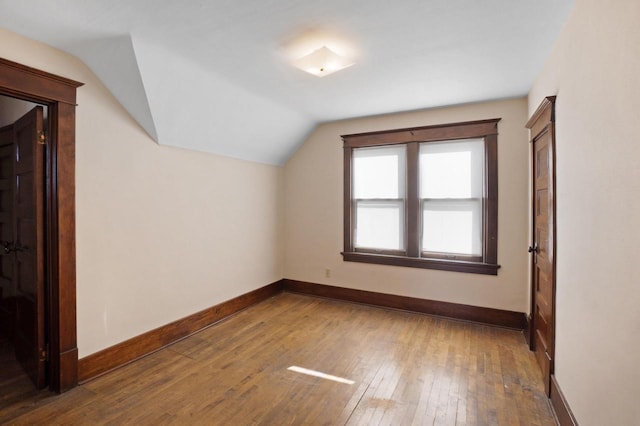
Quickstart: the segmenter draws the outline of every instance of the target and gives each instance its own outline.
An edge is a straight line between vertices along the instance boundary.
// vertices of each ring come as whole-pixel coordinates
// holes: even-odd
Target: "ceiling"
[[[0,26],[72,53],[85,62],[152,138],[161,144],[197,150],[269,164],[283,165],[319,122],[526,95],[543,64],[575,0],[325,0],[316,2],[296,0],[93,0],[0,0]],[[292,60],[323,45],[356,60],[356,65],[321,79],[290,66]]]

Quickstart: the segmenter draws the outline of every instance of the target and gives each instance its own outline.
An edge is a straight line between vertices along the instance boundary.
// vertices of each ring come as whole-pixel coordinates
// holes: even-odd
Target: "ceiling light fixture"
[[[354,62],[344,57],[339,55],[327,47],[323,46],[310,53],[294,61],[294,65],[298,68],[304,71],[319,77],[323,77],[351,66],[355,63]]]

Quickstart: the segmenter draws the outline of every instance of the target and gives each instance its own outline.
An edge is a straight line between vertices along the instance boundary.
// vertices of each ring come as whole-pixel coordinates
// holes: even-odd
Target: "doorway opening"
[[[0,392],[3,396],[0,407],[22,399],[47,386],[47,312],[46,273],[44,236],[45,136],[49,132],[47,126],[48,106],[0,95]]]
[[[41,195],[33,195],[33,200],[41,202],[42,215],[38,213],[31,217],[23,217],[22,210],[14,214],[21,223],[16,229],[23,242],[35,237],[42,238],[42,243],[16,244],[16,240],[7,240],[0,249],[9,255],[18,256],[17,262],[21,264],[30,262],[26,257],[31,247],[40,247],[42,252],[35,254],[43,257],[46,267],[40,273],[33,269],[32,274],[42,273],[44,283],[42,312],[45,319],[41,335],[46,336],[45,348],[35,358],[39,362],[44,357],[44,384],[52,391],[63,392],[77,385],[77,370],[78,356],[76,330],[75,255],[75,125],[76,91],[83,84],[66,78],[0,58],[0,95],[11,98],[38,104],[34,110],[43,117],[46,108],[48,124],[41,129],[48,129],[49,133],[40,135],[36,129],[38,150],[44,151],[43,155],[29,155],[29,144],[25,144],[27,131],[20,134],[17,142],[23,145],[19,159],[38,158],[43,162],[32,169],[44,173]],[[41,181],[28,173],[23,165],[15,166],[17,174],[22,173],[20,191],[30,186],[29,180]],[[17,266],[18,282],[32,282],[28,276],[30,269]],[[42,218],[41,231],[32,236],[27,235],[35,228],[26,225],[29,221],[33,222],[37,218]],[[28,308],[23,307],[15,310],[28,313]],[[16,316],[16,324],[23,323]],[[16,123],[24,124],[21,117]],[[21,194],[26,197],[28,191]],[[7,166],[13,162],[6,161]]]

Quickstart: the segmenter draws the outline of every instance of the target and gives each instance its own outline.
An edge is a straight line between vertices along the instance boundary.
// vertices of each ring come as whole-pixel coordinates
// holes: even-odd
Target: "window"
[[[419,189],[420,195],[422,232],[421,245],[423,253],[429,253],[427,257],[444,256],[450,258],[464,258],[477,261],[482,261],[482,227],[484,139],[469,139],[469,140],[435,142],[420,144],[419,157]]]
[[[389,147],[360,148],[353,151],[353,184],[355,216],[354,239],[354,248],[371,248],[392,251],[399,253],[404,252],[405,180],[406,150],[404,145]]]
[[[499,119],[487,120],[341,136],[344,142],[344,260],[495,275],[498,269],[497,257],[497,125]]]

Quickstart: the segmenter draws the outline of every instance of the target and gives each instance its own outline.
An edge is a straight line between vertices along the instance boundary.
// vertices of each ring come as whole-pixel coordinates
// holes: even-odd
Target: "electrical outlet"
[[[331,276],[331,269],[329,268],[325,268],[325,276],[326,278],[330,278]]]

